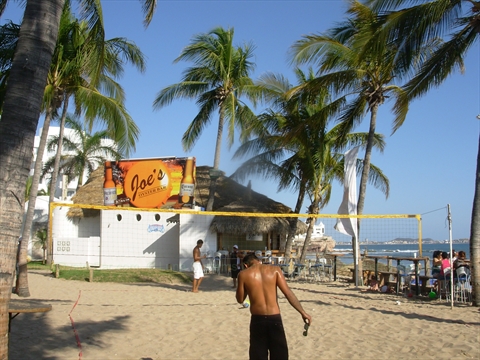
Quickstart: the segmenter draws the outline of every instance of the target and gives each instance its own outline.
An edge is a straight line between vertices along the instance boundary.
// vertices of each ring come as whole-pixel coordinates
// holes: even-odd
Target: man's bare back
[[[277,288],[279,288],[293,307],[301,314],[303,321],[310,326],[311,321],[311,317],[306,313],[295,295],[290,289],[280,268],[276,266],[267,265],[263,265],[254,254],[248,254],[244,259],[245,270],[240,271],[238,278],[238,283],[236,295],[237,302],[243,303],[248,295],[250,302],[250,311],[252,315],[250,325],[250,339],[249,356],[251,360],[256,359],[268,359],[270,354],[270,359],[282,360],[288,359],[288,347],[277,298]]]
[[[310,315],[306,314],[300,303],[294,293],[290,289],[280,268],[276,266],[268,265],[262,265],[255,256],[249,264],[245,263],[246,269],[240,272],[238,278],[238,284],[236,296],[238,302],[242,304],[248,295],[250,302],[250,311],[252,315],[273,315],[280,314],[277,298],[277,288],[279,288],[293,307],[301,314],[304,321],[310,323],[311,319]]]
[[[274,315],[280,313],[277,300],[277,279],[281,273],[280,268],[273,266],[264,266],[260,264],[257,264],[240,272],[243,281],[241,282],[245,288],[245,292],[249,295],[250,303],[250,310],[252,315]]]

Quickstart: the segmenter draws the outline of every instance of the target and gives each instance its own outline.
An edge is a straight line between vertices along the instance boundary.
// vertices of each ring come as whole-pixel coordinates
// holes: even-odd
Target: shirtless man
[[[192,292],[197,293],[198,293],[198,288],[202,281],[204,276],[204,271],[203,273],[204,266],[201,260],[206,258],[205,254],[202,258],[200,251],[200,249],[203,245],[203,239],[202,241],[201,239],[197,241],[197,245],[193,250],[193,261],[194,259],[193,268],[193,273],[194,271],[193,279],[193,283]]]
[[[243,260],[246,269],[240,272],[238,278],[238,285],[236,293],[236,299],[238,303],[242,304],[248,295],[250,302],[251,321],[250,326],[250,338],[249,359],[268,359],[268,354],[270,351],[270,359],[288,359],[288,348],[277,299],[277,286],[281,291],[289,302],[301,315],[304,322],[309,325],[311,324],[311,316],[305,312],[299,301],[287,284],[281,269],[279,267],[270,265],[263,265],[257,257],[253,254],[247,254]]]

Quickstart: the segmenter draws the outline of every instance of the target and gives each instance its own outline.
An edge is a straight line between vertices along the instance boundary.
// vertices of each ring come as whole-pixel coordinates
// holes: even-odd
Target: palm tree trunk
[[[52,203],[54,200],[56,187],[56,183],[58,178],[59,169],[63,145],[63,141],[65,124],[66,119],[69,100],[69,96],[65,96],[63,106],[61,118],[57,148],[57,151],[55,156],[54,167],[53,171],[51,175],[51,179],[49,199],[49,203]]]
[[[43,156],[45,151],[52,114],[52,109],[50,106],[47,110],[42,130],[35,163],[27,210],[23,226],[22,239],[20,247],[18,266],[18,272],[15,290],[19,297],[29,297],[30,295],[28,285],[28,275],[27,262],[28,244],[30,240],[37,195],[38,191],[39,183],[42,171],[43,161]]]
[[[371,114],[370,125],[366,147],[365,154],[363,162],[363,169],[360,183],[358,199],[357,208],[357,214],[359,215],[363,214],[363,210],[365,201],[366,194],[366,190],[370,168],[372,150],[376,127],[376,121],[378,109],[378,105],[373,105],[371,109]],[[358,221],[358,225],[360,225],[360,221]]]
[[[370,110],[371,114],[370,124],[364,159],[363,162],[363,169],[360,183],[357,207],[357,214],[362,216],[366,195],[366,189],[370,168],[372,148],[373,148],[373,143],[376,127],[376,121],[379,104],[373,104]],[[363,279],[362,274],[362,262],[360,258],[361,254],[356,252],[358,247],[357,245],[360,240],[361,221],[358,218],[357,223],[357,234],[358,238],[352,238],[352,243],[354,259],[359,258],[358,267],[358,272],[354,261],[354,284],[360,284],[360,279]],[[357,280],[357,273],[359,278]]]
[[[298,222],[298,218],[289,218],[290,225],[287,240],[285,246],[285,257],[286,259],[290,258],[291,254],[291,249],[294,237],[296,233],[297,229]],[[295,208],[294,212],[298,214],[300,213],[302,204],[304,200],[305,194],[305,183],[302,181],[300,185],[299,191]]]
[[[310,245],[311,235],[312,235],[316,219],[315,217],[311,217],[313,218],[309,218],[309,224],[303,247],[301,256],[300,257],[300,263],[304,263],[307,253],[308,246]],[[314,198],[315,199],[310,206],[312,210],[311,209],[311,214],[318,215],[320,210],[318,204],[319,202],[316,195]]]
[[[26,6],[7,88],[0,127],[0,163],[2,167],[0,178],[0,246],[1,250],[0,273],[0,312],[1,316],[0,321],[0,359],[8,359],[8,310],[16,259],[18,237],[21,233],[22,221],[24,210],[25,187],[30,169],[34,139],[40,113],[44,90],[53,52],[55,47],[60,18],[65,0],[28,0]]]
[[[61,155],[62,153],[65,122],[66,118],[69,100],[69,96],[65,96],[64,100],[58,139],[57,150],[55,157],[54,168],[51,177],[50,189],[49,198],[49,204],[53,203],[54,201],[56,186],[60,164]],[[47,246],[47,264],[51,265],[53,261],[53,254],[52,252],[53,246]],[[47,239],[51,239],[52,235],[47,233]],[[49,217],[50,219],[50,212]],[[50,227],[47,228],[50,229]]]
[[[222,110],[220,110],[219,120],[214,158],[214,163],[213,168],[218,171],[220,160],[221,149],[223,133],[224,119],[224,115]],[[212,211],[213,209],[214,200],[216,189],[216,183],[217,177],[211,179],[209,190],[209,196],[207,204],[206,211]]]
[[[299,263],[303,264],[303,263],[305,260],[307,252],[307,249],[310,243],[312,232],[313,234],[313,230],[315,222],[315,218],[309,218],[309,220],[310,220],[305,239],[304,244],[302,250],[301,257],[300,255]]]
[[[470,244],[471,268],[472,280],[473,302],[473,306],[480,306],[480,230],[480,135],[479,137],[479,147],[477,157],[476,179],[475,184],[475,191],[473,205],[471,224]]]

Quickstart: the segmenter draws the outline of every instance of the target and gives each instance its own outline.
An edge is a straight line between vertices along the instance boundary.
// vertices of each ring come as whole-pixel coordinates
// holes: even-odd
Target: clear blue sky
[[[213,120],[190,154],[184,153],[181,144],[181,137],[198,110],[193,101],[178,101],[159,111],[153,111],[152,104],[157,93],[166,86],[180,81],[182,71],[191,64],[184,62],[173,64],[174,60],[195,34],[207,32],[217,26],[235,28],[235,43],[252,42],[256,45],[255,56],[256,70],[252,77],[257,78],[266,71],[285,74],[294,82],[293,72],[287,61],[287,52],[290,46],[304,35],[324,31],[345,18],[346,2],[340,0],[292,1],[159,1],[157,11],[151,24],[146,30],[142,22],[141,3],[137,0],[102,0],[107,38],[124,37],[136,43],[147,57],[147,71],[143,75],[129,67],[120,82],[127,93],[127,108],[142,131],[134,157],[196,156],[198,165],[212,165],[217,122]],[[453,239],[469,237],[480,127],[480,121],[475,118],[480,112],[480,45],[478,41],[465,59],[465,74],[457,73],[437,89],[412,104],[405,124],[391,137],[392,122],[391,105],[388,101],[382,106],[378,118],[377,132],[386,135],[387,147],[383,154],[373,153],[372,162],[381,168],[390,179],[391,193],[388,199],[372,187],[368,187],[364,214],[423,214],[423,237],[439,240],[449,239],[446,205],[451,204]],[[297,194],[291,192],[276,193],[276,184],[252,177],[252,189],[294,208]],[[219,167],[229,175],[241,164],[231,159],[238,141],[230,151],[225,143]],[[343,186],[336,185],[330,203],[322,212],[326,214],[335,214],[342,199]],[[15,3],[10,3],[1,21],[8,19],[18,22],[22,12]],[[366,131],[369,117],[359,130]],[[302,214],[308,205],[307,200],[302,208]]]

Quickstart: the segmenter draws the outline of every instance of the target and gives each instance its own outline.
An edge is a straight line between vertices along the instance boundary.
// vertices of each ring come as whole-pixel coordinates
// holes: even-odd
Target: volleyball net
[[[76,266],[85,266],[85,263],[102,268],[160,268],[178,270],[190,269],[192,260],[192,251],[198,239],[204,240],[203,253],[221,251],[230,251],[235,244],[241,249],[256,250],[279,249],[287,237],[289,219],[298,218],[301,222],[312,218],[315,224],[312,239],[331,239],[338,245],[351,244],[352,237],[334,230],[338,219],[356,218],[360,223],[359,242],[369,244],[387,242],[417,244],[419,256],[422,256],[422,223],[420,215],[397,214],[383,215],[297,214],[206,211],[103,206],[75,204],[53,203],[50,205],[48,249],[55,263]],[[222,232],[212,232],[212,222],[222,222]],[[303,235],[296,235],[293,246],[300,244]]]

